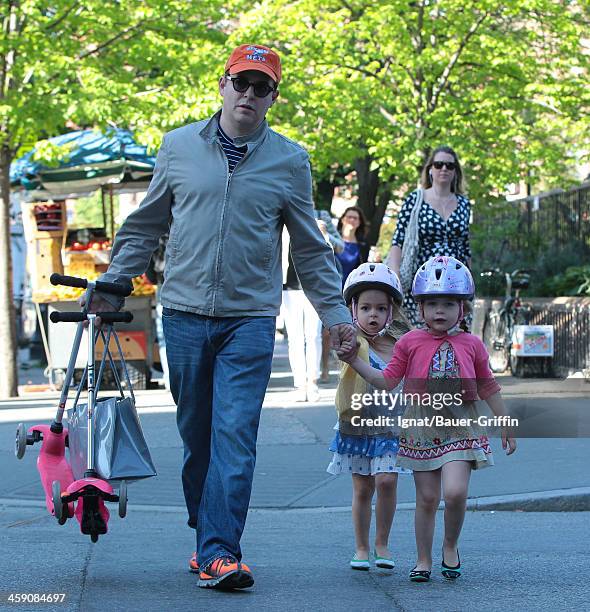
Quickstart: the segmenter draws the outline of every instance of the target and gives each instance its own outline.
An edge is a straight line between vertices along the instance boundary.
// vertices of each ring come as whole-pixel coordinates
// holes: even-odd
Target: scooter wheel
[[[15,446],[15,454],[18,459],[22,459],[25,454],[27,443],[27,431],[23,423],[19,423],[16,433]]]
[[[93,532],[90,534],[91,540],[94,544],[95,543],[98,541],[98,534],[95,532]]]
[[[120,518],[124,518],[126,516],[127,506],[127,484],[125,480],[122,480],[119,487],[119,502],[118,511]]]
[[[61,496],[61,487],[60,482],[56,480],[52,484],[52,498],[54,509],[54,514],[60,525],[65,524],[67,517],[67,506],[64,513],[64,507],[63,502]]]

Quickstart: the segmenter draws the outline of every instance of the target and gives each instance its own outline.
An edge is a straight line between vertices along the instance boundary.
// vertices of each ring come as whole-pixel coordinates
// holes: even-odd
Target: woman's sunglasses
[[[457,166],[455,162],[441,161],[436,161],[432,163],[432,165],[435,169],[440,170],[444,167],[451,171],[456,169]]]
[[[251,82],[243,76],[234,76],[226,75],[226,79],[231,81],[236,92],[242,93],[246,92],[252,85],[255,97],[264,98],[271,92],[275,90],[275,88],[270,86],[267,82],[263,81]]]

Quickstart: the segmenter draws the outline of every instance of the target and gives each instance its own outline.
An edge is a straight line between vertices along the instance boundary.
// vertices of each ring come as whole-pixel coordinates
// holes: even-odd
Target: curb
[[[573,512],[590,511],[590,487],[581,487],[577,488],[552,490],[535,492],[526,494],[519,494],[496,496],[468,499],[467,509],[476,511],[485,510],[536,512]]]
[[[467,498],[467,511],[507,511],[530,512],[585,512],[590,511],[590,487],[579,487],[577,488],[563,489],[473,498]],[[308,514],[313,513],[345,513],[351,510],[349,506],[319,507],[250,507],[249,513],[261,514],[296,513]],[[138,512],[155,512],[171,514],[186,514],[186,508],[182,506],[160,506],[129,503],[131,510]],[[13,507],[46,508],[45,501],[29,499],[9,498],[0,498],[0,506]],[[415,510],[415,502],[403,502],[396,505],[396,510],[409,511]],[[445,509],[442,501],[438,509]]]
[[[577,487],[579,488],[562,489],[484,497],[467,498],[467,511],[507,511],[530,512],[579,512],[590,511],[590,487]],[[404,502],[397,505],[397,510],[415,510],[415,502]],[[444,503],[440,502],[439,509],[444,509]]]

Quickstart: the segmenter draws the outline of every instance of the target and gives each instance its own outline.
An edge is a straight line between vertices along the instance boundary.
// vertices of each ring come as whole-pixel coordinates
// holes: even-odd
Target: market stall
[[[33,301],[38,315],[48,361],[47,378],[58,387],[65,370],[74,333],[74,326],[45,327],[40,306],[46,303],[48,310],[71,311],[79,310],[77,302],[83,290],[50,285],[49,278],[53,272],[95,280],[108,267],[115,230],[114,200],[116,196],[146,190],[156,159],[148,155],[145,148],[136,144],[128,131],[113,129],[104,134],[90,130],[74,132],[49,140],[52,146],[62,148],[64,152],[59,165],[50,167],[35,160],[35,149],[15,162],[11,168],[11,187],[20,190],[24,233],[27,246],[27,264]],[[137,388],[145,388],[150,379],[151,366],[158,353],[153,349],[154,337],[152,314],[154,303],[155,289],[145,276],[134,279],[134,293],[126,301],[126,309],[134,313],[134,321],[123,328],[119,334],[127,361],[131,368],[132,381]],[[88,196],[100,189],[99,220],[88,227],[75,222],[74,211],[77,199]],[[82,359],[79,365],[80,374],[84,368]]]

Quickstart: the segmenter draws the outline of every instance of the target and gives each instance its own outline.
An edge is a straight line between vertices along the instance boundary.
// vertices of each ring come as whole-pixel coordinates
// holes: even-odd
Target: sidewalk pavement
[[[0,610],[76,612],[193,610],[238,609],[248,612],[356,611],[360,612],[469,611],[480,607],[490,612],[587,609],[589,593],[586,577],[589,561],[588,513],[468,512],[459,549],[464,575],[455,583],[447,583],[440,575],[442,512],[438,517],[435,537],[433,579],[429,584],[410,583],[407,576],[414,563],[413,512],[397,511],[390,541],[397,566],[392,572],[372,568],[369,572],[354,572],[347,567],[354,548],[350,513],[321,510],[251,510],[242,542],[246,562],[252,567],[256,582],[252,590],[233,593],[214,592],[197,588],[196,577],[186,569],[192,541],[181,514],[131,505],[124,521],[114,515],[109,524],[109,533],[94,544],[79,533],[77,521],[61,526],[42,509],[0,506],[0,525],[3,553],[0,557]],[[60,605],[9,606],[5,598],[11,593],[66,593],[66,602]]]
[[[188,605],[196,610],[237,603],[246,610],[397,610],[467,610],[482,604],[489,610],[554,608],[567,609],[583,608],[589,597],[587,582],[581,578],[589,567],[589,513],[564,510],[590,510],[590,485],[587,466],[590,455],[590,438],[521,438],[516,454],[506,458],[497,439],[492,441],[497,466],[473,475],[470,487],[470,508],[461,540],[461,557],[466,571],[459,584],[448,584],[435,572],[433,582],[424,586],[408,583],[407,574],[414,562],[413,515],[414,491],[412,477],[399,477],[399,503],[390,544],[399,567],[391,574],[381,571],[353,572],[346,566],[353,549],[350,478],[325,473],[335,418],[333,401],[337,372],[333,370],[330,385],[321,388],[321,399],[317,404],[293,403],[285,343],[278,341],[273,366],[273,375],[263,410],[251,507],[243,543],[246,561],[253,566],[257,582],[252,592],[231,594],[205,592],[195,586],[195,577],[186,571],[186,561],[194,547],[192,532],[187,528],[180,476],[182,448],[175,424],[175,408],[169,394],[163,391],[138,392],[138,404],[144,430],[159,476],[130,486],[128,516],[121,521],[114,510],[109,526],[111,532],[92,545],[73,520],[60,527],[47,513],[35,463],[38,449],[30,447],[20,463],[12,453],[16,422],[49,422],[55,413],[56,395],[38,395],[0,403],[0,525],[3,553],[0,557],[0,610],[12,609],[2,597],[7,593],[68,592],[67,603],[42,608],[60,610],[159,610]],[[515,380],[504,376],[501,381],[509,407],[516,403],[526,412],[571,414],[578,418],[578,436],[588,423],[590,386],[582,380],[554,381]],[[439,563],[442,517],[439,512],[434,550],[435,564]],[[497,512],[493,510],[545,510],[541,512]]]

